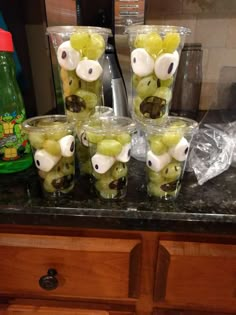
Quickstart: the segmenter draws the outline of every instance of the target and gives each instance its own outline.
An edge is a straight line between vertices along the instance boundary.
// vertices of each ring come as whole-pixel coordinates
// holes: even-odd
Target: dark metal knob
[[[48,269],[47,275],[42,276],[39,280],[39,284],[42,289],[49,290],[53,290],[57,288],[58,286],[58,281],[56,277],[57,273],[58,272],[54,269]]]

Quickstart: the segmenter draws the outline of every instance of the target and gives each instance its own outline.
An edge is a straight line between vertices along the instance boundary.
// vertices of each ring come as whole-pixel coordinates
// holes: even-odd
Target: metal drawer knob
[[[42,289],[47,290],[53,290],[57,288],[58,286],[58,281],[56,277],[57,273],[58,272],[54,269],[48,269],[47,275],[42,276],[39,280],[39,284]]]

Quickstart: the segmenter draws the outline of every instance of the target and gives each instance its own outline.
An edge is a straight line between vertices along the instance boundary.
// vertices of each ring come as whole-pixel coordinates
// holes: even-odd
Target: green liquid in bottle
[[[21,93],[15,75],[15,65],[11,51],[2,51],[1,46],[1,37],[3,33],[9,33],[0,30],[0,173],[12,173],[24,170],[31,166],[33,161],[29,142],[27,136],[23,131],[20,124],[25,120],[25,110]]]

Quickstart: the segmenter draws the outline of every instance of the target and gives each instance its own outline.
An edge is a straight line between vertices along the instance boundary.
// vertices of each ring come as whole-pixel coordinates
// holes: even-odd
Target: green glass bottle
[[[33,161],[29,142],[21,127],[21,123],[25,120],[25,109],[21,93],[16,79],[15,66],[12,53],[14,51],[11,33],[0,29],[0,173],[12,173],[21,171],[31,166]]]

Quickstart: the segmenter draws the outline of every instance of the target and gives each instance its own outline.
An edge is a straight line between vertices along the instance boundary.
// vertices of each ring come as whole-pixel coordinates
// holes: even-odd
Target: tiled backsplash
[[[235,93],[233,90],[236,85],[236,37],[235,33],[236,27],[236,0],[173,0],[147,0],[146,24],[158,24],[181,25],[191,28],[192,34],[186,40],[186,42],[193,43],[201,43],[203,51],[203,61],[202,65],[203,73],[203,78],[201,95],[199,109],[220,109],[232,106],[233,102],[232,98]]]

